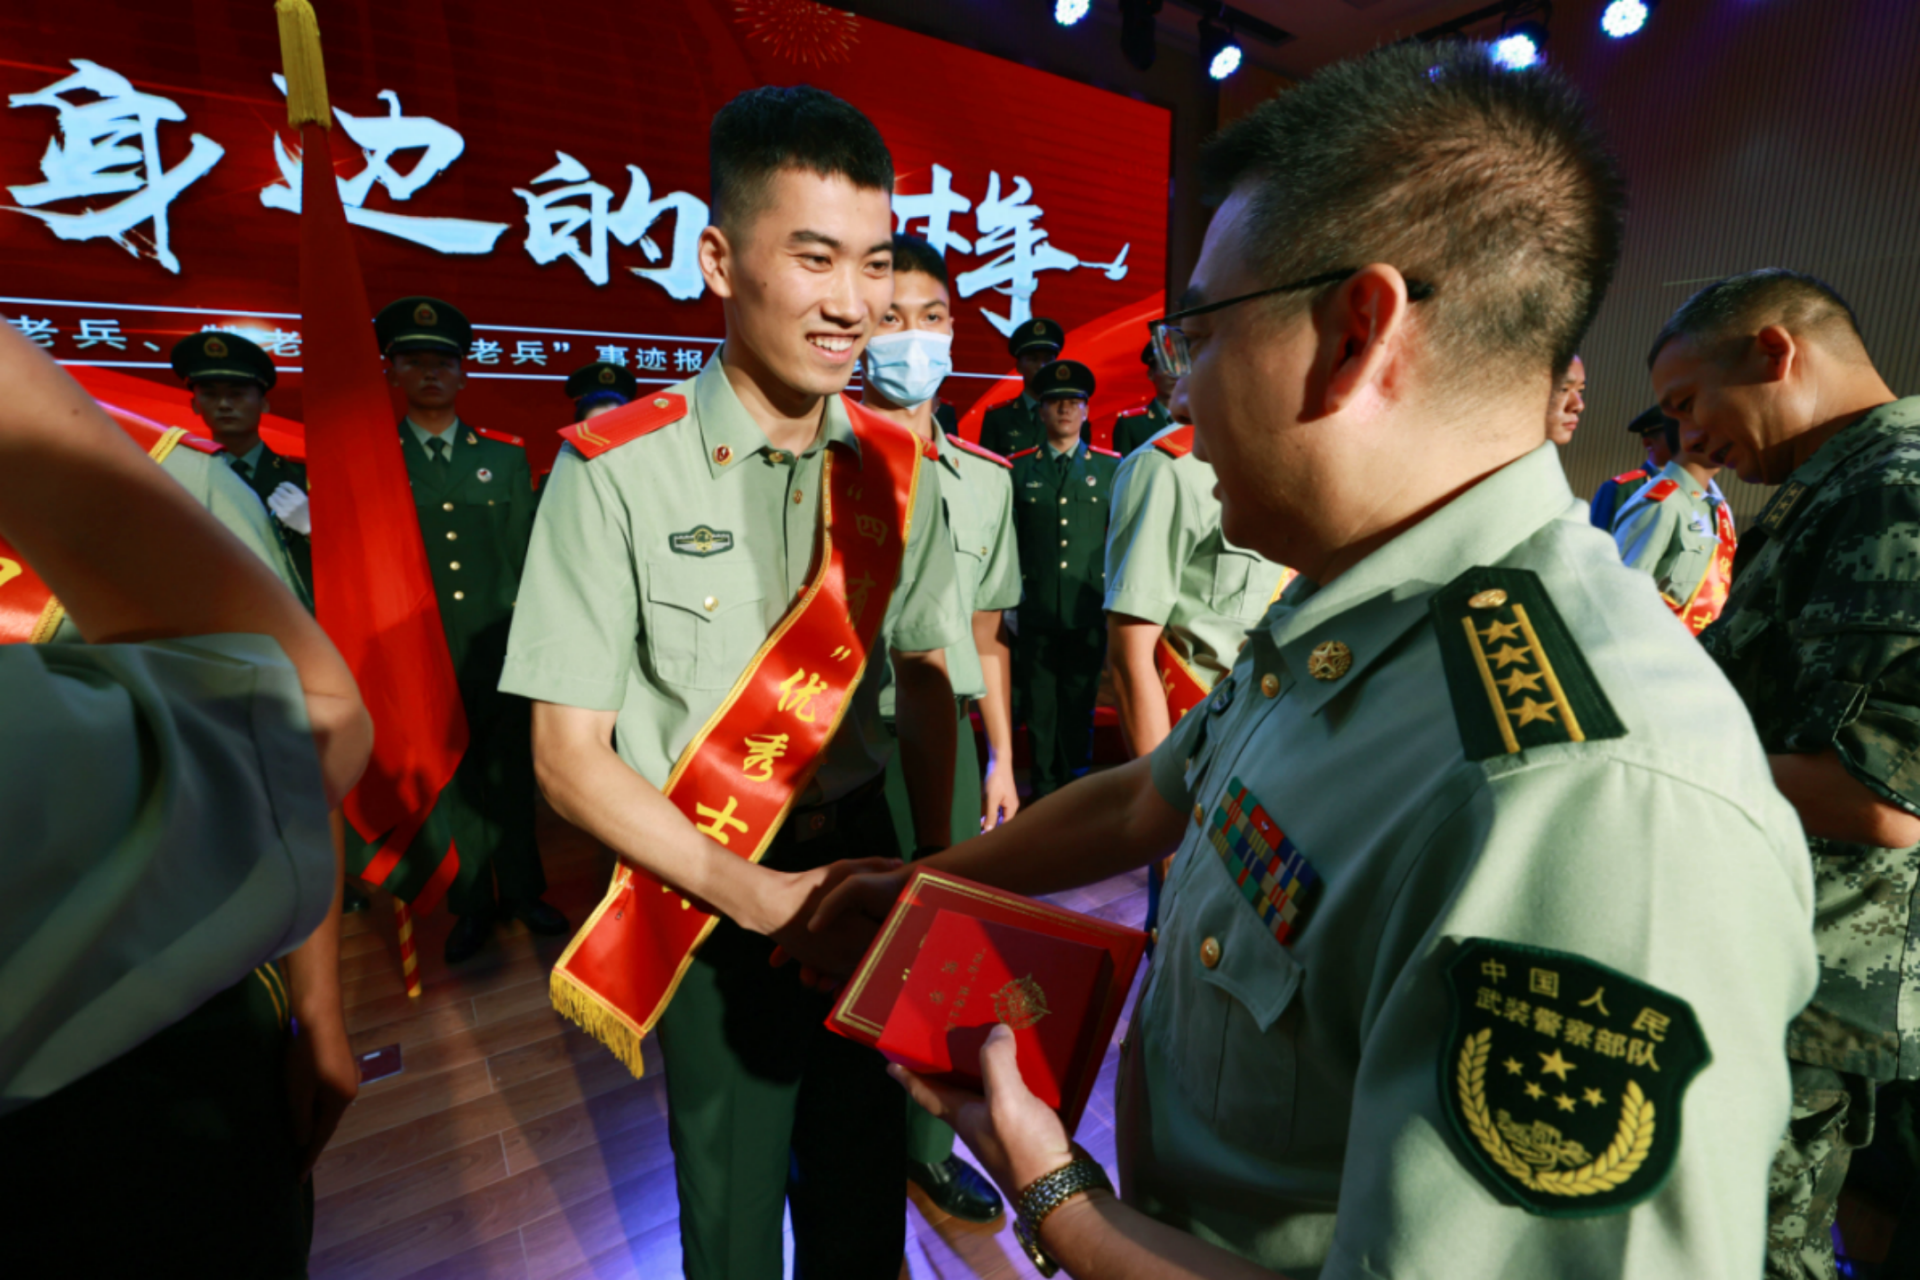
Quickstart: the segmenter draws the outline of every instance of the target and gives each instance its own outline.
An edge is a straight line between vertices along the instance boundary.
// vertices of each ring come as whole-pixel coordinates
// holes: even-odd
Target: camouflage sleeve
[[[1800,679],[1795,692],[1802,711],[1787,733],[1790,750],[1819,751],[1831,744],[1849,771],[1877,793],[1911,811],[1920,812],[1920,487],[1884,486],[1853,495],[1847,502],[1793,633]]]

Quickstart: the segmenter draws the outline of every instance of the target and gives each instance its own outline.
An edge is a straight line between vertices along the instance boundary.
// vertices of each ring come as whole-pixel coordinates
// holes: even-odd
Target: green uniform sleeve
[[[982,505],[998,511],[993,521],[994,534],[975,600],[976,610],[983,611],[1014,609],[1020,602],[1022,589],[1017,539],[1013,517],[1013,490],[1010,470],[994,465],[981,488],[991,490],[992,500]]]
[[[224,635],[145,645],[0,646],[0,818],[7,832],[0,876],[0,1113],[47,1095],[122,1054],[266,961],[296,948],[323,919],[332,903],[334,863],[324,790],[297,673],[276,644],[260,636]]]
[[[1150,771],[1155,788],[1169,805],[1184,812],[1192,806],[1195,794],[1189,783],[1189,762],[1195,759],[1204,748],[1209,725],[1215,718],[1205,703],[1183,717],[1150,756]],[[1222,679],[1222,687],[1237,677],[1231,673]]]
[[[1629,567],[1639,569],[1654,577],[1664,591],[1667,586],[1665,578],[1679,550],[1679,537],[1685,513],[1684,503],[1677,501],[1650,502],[1631,500],[1616,515],[1613,533],[1623,561]]]
[[[1171,460],[1156,450],[1129,458],[1127,472],[1116,485],[1116,501],[1106,543],[1106,611],[1165,625],[1178,604],[1182,571],[1193,554],[1196,543]]]
[[[643,641],[629,522],[622,502],[602,469],[580,457],[570,446],[562,448],[534,523],[499,688],[531,699],[601,711],[616,711],[622,707],[632,655]]]
[[[278,528],[259,497],[231,468],[218,459],[181,445],[175,448],[160,465],[200,498],[209,513],[253,551],[304,602],[308,601],[307,588],[300,581]]]
[[[899,582],[889,606],[886,644],[901,652],[919,652],[945,648],[959,643],[970,634],[970,619],[960,619],[957,606],[958,590],[951,536],[939,497],[940,487],[935,465],[924,458],[919,459],[920,470],[907,542],[902,559]]]

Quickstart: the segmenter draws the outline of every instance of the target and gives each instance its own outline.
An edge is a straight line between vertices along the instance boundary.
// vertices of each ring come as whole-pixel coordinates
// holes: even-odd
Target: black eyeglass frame
[[[1175,378],[1185,377],[1191,370],[1191,359],[1179,321],[1213,312],[1249,301],[1282,293],[1322,287],[1341,282],[1357,274],[1359,268],[1348,268],[1321,273],[1314,276],[1168,314],[1149,324],[1150,338],[1157,363],[1162,371]],[[1420,302],[1432,297],[1437,289],[1433,284],[1405,278],[1409,302]]]

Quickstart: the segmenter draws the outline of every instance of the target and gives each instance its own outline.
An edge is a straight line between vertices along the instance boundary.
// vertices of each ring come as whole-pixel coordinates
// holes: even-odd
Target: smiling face
[[[448,351],[418,350],[395,353],[389,358],[388,383],[399,389],[410,409],[441,411],[453,407],[466,381],[459,357]]]
[[[1792,346],[1784,331],[1771,327],[1746,344],[1745,352],[1729,360],[1726,345],[1688,337],[1676,338],[1661,349],[1652,367],[1651,377],[1662,410],[1680,423],[1682,455],[1693,455],[1713,467],[1730,467],[1746,482],[1764,484],[1780,484],[1794,468],[1792,441],[1812,424],[1814,416],[1806,395],[1786,375],[1794,360],[1767,349],[1770,334]]]
[[[1570,443],[1585,407],[1584,394],[1587,383],[1586,373],[1581,357],[1575,356],[1564,379],[1556,389],[1554,402],[1550,408],[1547,427],[1547,438],[1557,445],[1564,446]]]
[[[267,405],[265,390],[257,383],[249,380],[205,379],[192,383],[192,407],[218,437],[246,436],[256,432]]]
[[[708,286],[725,301],[728,359],[752,370],[770,399],[803,403],[842,391],[862,351],[888,309],[893,293],[890,201],[887,191],[860,187],[841,176],[825,177],[807,170],[782,169],[768,181],[766,204],[733,234],[711,225],[701,233],[701,265]]]

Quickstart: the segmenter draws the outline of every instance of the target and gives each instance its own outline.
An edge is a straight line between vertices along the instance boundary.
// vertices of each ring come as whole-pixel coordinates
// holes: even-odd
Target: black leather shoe
[[[958,1157],[951,1155],[939,1163],[908,1162],[908,1177],[939,1208],[953,1217],[976,1223],[990,1223],[1001,1217],[1003,1211],[1001,1198],[989,1180],[975,1168]]]
[[[533,933],[546,936],[564,936],[571,931],[570,923],[561,912],[539,899],[524,903],[509,904],[503,908],[503,914],[519,920]]]
[[[448,965],[457,965],[473,957],[483,948],[492,934],[493,922],[485,916],[458,916],[445,944],[444,956]]]

